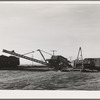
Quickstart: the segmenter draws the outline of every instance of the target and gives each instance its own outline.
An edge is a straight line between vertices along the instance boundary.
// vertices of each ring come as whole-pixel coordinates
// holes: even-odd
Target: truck
[[[82,69],[83,71],[87,70],[91,70],[91,71],[95,70],[100,71],[100,58],[84,58],[82,62],[82,60],[75,60],[74,63],[74,68],[78,69]],[[82,65],[83,62],[83,67]]]
[[[85,58],[83,62],[84,66],[84,69],[95,70],[100,71],[100,58]]]

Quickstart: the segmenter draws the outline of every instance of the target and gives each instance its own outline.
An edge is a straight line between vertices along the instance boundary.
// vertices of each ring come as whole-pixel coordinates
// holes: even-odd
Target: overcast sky
[[[13,50],[18,53],[22,54],[39,49],[41,49],[50,53],[53,53],[49,50],[56,50],[58,51],[54,53],[57,55],[61,55],[68,58],[69,59],[70,55],[74,60],[77,56],[78,50],[80,46],[82,47],[83,55],[84,58],[89,57],[100,57],[100,5],[98,4],[33,4],[35,3],[28,4],[23,3],[19,4],[15,3],[10,4],[0,3],[0,51],[1,55],[7,55],[6,53],[2,53],[2,49]],[[42,59],[42,58],[39,53],[35,52],[33,56],[38,59]],[[25,60],[21,60],[21,63],[29,63]],[[48,57],[45,53],[45,57],[48,58]],[[31,53],[30,55],[27,56],[31,56]]]

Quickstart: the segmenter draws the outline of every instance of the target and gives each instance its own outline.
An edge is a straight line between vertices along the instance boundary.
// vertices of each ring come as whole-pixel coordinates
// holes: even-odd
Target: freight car
[[[17,68],[20,63],[19,58],[12,56],[8,56],[10,57],[2,55],[0,57],[0,69],[4,69],[7,68],[5,69],[15,68],[13,69]]]
[[[61,70],[66,69],[70,67],[72,67],[70,63],[72,63],[68,60],[66,60],[68,59],[64,57],[59,55],[58,56],[54,56],[54,55],[50,58],[52,59],[48,59],[48,62],[51,67],[55,70]]]

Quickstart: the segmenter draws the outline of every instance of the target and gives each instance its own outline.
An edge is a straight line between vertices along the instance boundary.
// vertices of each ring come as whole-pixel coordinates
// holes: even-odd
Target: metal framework
[[[10,51],[3,49],[3,52],[16,56],[22,58],[32,61],[37,62],[35,63],[39,63],[45,65],[49,65],[47,63],[40,60],[35,59],[30,57],[28,57],[24,55],[16,53],[13,49],[13,51]]]
[[[77,57],[77,60],[75,61],[79,62],[80,61],[82,65],[82,71],[84,68],[83,59],[82,50],[80,46],[79,49]],[[76,64],[75,62],[75,66],[76,68]]]

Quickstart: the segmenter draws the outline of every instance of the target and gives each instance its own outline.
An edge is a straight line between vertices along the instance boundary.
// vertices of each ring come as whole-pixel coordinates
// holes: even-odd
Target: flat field
[[[83,72],[75,71],[67,72],[63,72],[57,71],[59,72],[53,71],[43,71],[45,72],[37,71],[24,71],[20,70],[22,71],[14,70],[0,70],[0,90],[100,90],[100,72]]]

